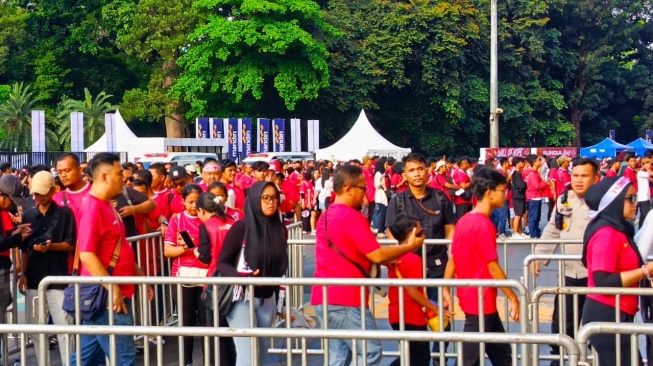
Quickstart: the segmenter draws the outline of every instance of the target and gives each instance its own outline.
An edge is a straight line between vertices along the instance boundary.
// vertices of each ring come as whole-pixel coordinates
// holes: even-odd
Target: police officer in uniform
[[[559,239],[563,243],[567,240],[583,239],[584,232],[591,219],[588,207],[585,203],[584,196],[588,188],[600,180],[599,168],[595,161],[585,158],[577,158],[572,161],[573,165],[570,184],[557,199],[554,213],[545,228],[541,237],[543,239]],[[564,266],[565,275],[564,282],[564,287],[587,287],[587,270],[580,261],[565,261]],[[578,323],[574,324],[573,296],[567,296],[565,300],[565,314],[566,326],[565,333],[573,338],[575,330],[580,322],[580,316],[586,296],[578,296],[577,307]],[[550,333],[555,334],[560,334],[560,328],[558,302],[558,295],[556,295]],[[557,248],[559,244],[538,244],[535,248],[535,254],[553,254]],[[564,244],[564,254],[582,254],[583,243],[578,244]],[[540,262],[536,261],[533,267],[536,277],[540,272]],[[551,354],[559,355],[559,348],[552,346]],[[551,361],[551,366],[559,366],[559,360]],[[548,265],[549,261],[543,261],[543,265]]]

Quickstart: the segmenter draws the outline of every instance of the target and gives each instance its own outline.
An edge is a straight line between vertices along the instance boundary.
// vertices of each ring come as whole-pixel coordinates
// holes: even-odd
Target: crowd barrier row
[[[156,285],[155,300],[149,303],[144,300],[144,292],[140,293],[132,304],[137,326],[144,327],[155,325],[164,326],[179,325],[180,304],[173,302],[174,294],[180,290],[182,279],[165,277],[170,274],[170,262],[162,256],[163,250],[163,241],[159,232],[129,239],[136,251],[138,260],[145,273],[153,278],[136,278],[130,283],[150,283]],[[543,296],[560,293],[581,294],[590,289],[564,289],[562,264],[558,268],[558,286],[550,288],[537,288],[536,279],[529,265],[535,260],[547,260],[563,262],[567,260],[578,260],[579,256],[557,254],[545,256],[530,254],[523,261],[523,274],[519,293],[526,297],[526,301],[519,300],[524,308],[520,310],[522,322],[519,329],[520,334],[540,333],[539,313],[539,302]],[[327,284],[312,278],[304,278],[304,255],[306,247],[315,245],[315,239],[303,239],[301,224],[294,224],[289,227],[289,261],[288,278],[283,279],[288,286],[287,297],[288,311],[291,306],[302,311],[306,298],[306,288],[319,284]],[[559,242],[555,240],[499,240],[498,245],[503,267],[507,274],[518,269],[512,267],[515,261],[508,260],[514,247],[533,254],[536,244],[559,244],[563,253],[566,244],[581,244],[580,240],[575,241]],[[321,349],[306,349],[306,343],[283,333],[278,338],[286,338],[286,348],[272,348],[279,353],[285,353],[289,360],[293,355],[324,354],[325,345],[323,341]],[[423,287],[438,287],[446,285],[432,280],[416,283],[406,280],[393,280],[384,279],[371,281],[381,281],[375,285],[400,287],[412,285]],[[522,352],[514,354],[522,360],[531,360],[536,366],[540,358],[536,347],[526,347],[527,342],[514,342],[522,345]],[[3,353],[5,357],[8,353],[19,351],[23,353],[27,341],[27,337],[16,337],[20,342],[17,348]],[[424,245],[450,245],[450,240],[427,240]],[[454,351],[446,354],[442,353],[437,356],[443,357],[454,358],[460,355]],[[399,352],[384,352],[384,357],[408,351],[401,346]],[[357,280],[352,285],[358,286],[362,289],[368,286],[364,281]],[[13,306],[11,320],[17,322],[17,306]],[[452,333],[447,332],[441,342],[450,341],[448,335],[456,333],[455,325]],[[559,317],[560,329],[564,329],[564,315]],[[559,296],[559,303],[564,309],[565,296]],[[396,243],[389,240],[381,240],[380,244],[387,245]],[[201,279],[201,282],[214,284],[214,279]],[[508,309],[506,305],[503,315],[504,320],[508,319]],[[638,294],[649,294],[650,291],[642,293],[640,289],[633,289]],[[505,327],[509,331],[511,322],[505,321]],[[145,347],[145,356],[149,358],[149,348]],[[7,330],[0,332],[4,335],[15,332]],[[66,283],[72,282],[70,277],[63,277]],[[528,289],[533,289],[533,297],[528,293]],[[180,360],[184,351],[180,345]],[[576,323],[580,317],[577,313],[574,318]],[[553,356],[544,356],[543,359],[553,359]],[[442,304],[441,292],[438,304]],[[569,353],[565,347],[565,352],[570,360]],[[463,286],[459,281],[454,286]],[[143,282],[143,280],[154,280],[154,282]],[[49,343],[41,341],[42,346]],[[292,337],[294,346],[290,346]],[[234,279],[227,279],[232,284]],[[398,292],[403,298],[403,291]],[[455,341],[451,339],[457,349]],[[142,336],[149,335],[143,332]],[[405,334],[414,332],[402,332]]]

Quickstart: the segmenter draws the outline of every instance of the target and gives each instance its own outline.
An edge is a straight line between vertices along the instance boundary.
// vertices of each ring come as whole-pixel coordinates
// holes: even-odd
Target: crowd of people
[[[70,276],[78,257],[80,276],[172,276],[187,277],[228,276],[284,277],[288,267],[286,224],[301,221],[304,234],[316,236],[315,278],[374,278],[380,265],[387,265],[390,278],[425,278],[506,279],[496,251],[496,239],[584,239],[583,245],[565,245],[565,254],[582,254],[582,262],[564,262],[565,286],[634,287],[651,276],[653,264],[643,262],[649,253],[641,253],[635,242],[633,221],[638,211],[640,229],[651,206],[652,160],[628,155],[619,160],[534,156],[488,159],[481,164],[474,158],[427,158],[414,152],[400,159],[371,156],[345,162],[321,161],[259,161],[249,164],[209,158],[191,165],[122,163],[114,153],[98,153],[88,162],[80,161],[74,153],[61,154],[53,167],[34,165],[14,171],[9,163],[0,165],[0,223],[3,229],[0,238],[1,312],[12,302],[9,281],[13,265],[20,292],[26,295],[26,322],[37,323],[32,306],[40,281],[48,275]],[[369,298],[361,299],[359,286],[312,287],[311,302],[319,319],[331,329],[377,329],[370,310],[360,311]],[[278,287],[259,286],[250,294],[245,290],[234,295],[234,304],[219,323],[237,328],[270,327],[277,313]],[[389,289],[389,322],[394,329],[427,330],[423,308],[438,314],[438,288],[405,288],[404,324],[400,324],[398,288]],[[483,289],[483,315],[479,310],[478,288],[459,288],[455,294],[465,315],[464,331],[477,332],[483,323],[485,332],[504,332],[497,308],[497,289]],[[635,296],[587,295],[576,302],[583,324],[596,321],[615,321],[615,308],[620,309],[620,322],[632,322],[638,307]],[[107,309],[82,324],[108,324],[110,311],[115,325],[134,325],[131,301],[140,301],[133,285],[114,285]],[[186,326],[213,326],[214,315],[201,299],[203,286],[184,286],[177,301],[184,308],[179,320]],[[346,365],[355,357],[375,366],[382,358],[380,341],[367,341],[366,354],[350,341],[331,339],[329,343],[330,365]],[[247,338],[220,339],[220,365],[251,365],[252,345]],[[81,338],[81,359],[83,365],[94,365],[110,355],[109,336],[84,334]],[[73,319],[62,309],[64,287],[54,285],[47,290],[47,307],[54,324],[73,324]],[[410,342],[410,365],[436,365],[445,358],[431,359],[430,352],[440,352],[440,343]],[[630,351],[614,354],[614,336],[596,336],[591,340],[598,350],[601,365],[613,364],[617,357],[629,363]],[[574,335],[573,301],[569,299],[562,310],[556,300],[551,331]],[[115,344],[118,365],[135,365],[135,338],[117,335]],[[510,346],[487,343],[485,350],[494,366],[512,364]],[[128,238],[158,230],[164,238],[163,253]],[[60,334],[58,338],[62,363],[78,361],[72,345]],[[464,345],[464,365],[476,365],[482,356],[477,345]],[[519,320],[519,300],[510,288],[503,288],[514,320]],[[444,288],[443,319],[452,317],[453,293]],[[193,364],[193,337],[184,337],[184,364]],[[430,245],[422,252],[424,239],[452,239],[452,246]],[[535,253],[553,253],[558,245],[537,244]],[[377,239],[389,237],[399,242],[396,246],[380,246]],[[161,257],[169,259],[170,274],[156,266]],[[558,312],[565,312],[567,329],[558,329]],[[550,217],[542,230],[540,223],[543,205]],[[630,337],[621,337],[622,350],[629,350]],[[260,361],[265,358],[265,342],[259,342]],[[156,289],[148,288],[146,300],[151,301]],[[536,261],[533,270],[539,275],[541,263]],[[12,264],[11,249],[20,253]],[[254,301],[254,318],[250,312],[250,301]]]

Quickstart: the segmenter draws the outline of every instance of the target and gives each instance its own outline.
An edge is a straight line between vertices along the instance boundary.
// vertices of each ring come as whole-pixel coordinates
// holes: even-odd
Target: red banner
[[[515,148],[487,148],[485,152],[485,159],[507,157],[513,156],[514,157],[523,157],[527,156],[532,153],[530,148],[517,147]]]
[[[549,157],[553,157],[557,158],[559,156],[565,156],[570,158],[574,158],[578,157],[578,149],[571,147],[560,147],[558,148],[537,148],[537,155],[540,156],[545,155]]]

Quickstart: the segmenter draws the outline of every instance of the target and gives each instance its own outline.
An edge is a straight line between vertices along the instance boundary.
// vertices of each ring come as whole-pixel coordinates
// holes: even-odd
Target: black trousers
[[[647,215],[651,209],[651,202],[649,201],[642,201],[637,203],[638,210],[640,215],[639,220],[639,228],[641,228]]]
[[[215,365],[224,366],[235,366],[236,362],[236,350],[233,338],[229,337],[219,337],[219,362]],[[208,309],[206,314],[208,327],[213,327],[217,325],[214,322],[214,314],[212,310]],[[228,322],[226,318],[227,317],[219,316],[218,322],[220,323],[216,326],[223,327],[228,327]],[[210,340],[212,347],[214,344],[213,340]],[[215,356],[211,355],[211,360],[213,360]]]
[[[577,328],[574,323],[574,311],[573,296],[569,295],[561,295],[565,297],[565,319],[566,323],[565,334],[574,339],[574,333]],[[558,300],[560,295],[556,295],[554,301],[554,308],[552,317],[551,330],[551,334],[559,334],[560,332],[559,304]],[[565,277],[564,281],[565,287],[587,287],[587,278],[582,278],[578,279],[570,277]],[[578,295],[577,305],[576,309],[580,323],[580,318],[583,308],[586,296],[584,295]],[[552,345],[551,348],[551,354],[558,355],[560,354],[559,347]]]
[[[455,213],[456,217],[458,220],[465,214],[473,210],[473,205],[471,204],[464,203],[462,204],[456,204],[455,207],[456,211]]]
[[[512,363],[512,356],[510,344],[494,343],[485,343],[485,351],[493,366],[510,366]],[[480,344],[474,343],[462,343],[463,362],[463,366],[474,366],[480,364],[480,358],[485,356],[480,354]],[[498,313],[492,313],[494,314],[484,315],[484,333],[506,333]],[[479,320],[479,315],[466,315],[464,327],[464,332],[477,333],[480,331]]]
[[[408,363],[410,365],[420,366],[421,365],[425,366],[429,366],[431,359],[430,357],[429,342],[410,341],[409,344],[409,351],[410,355]],[[405,324],[404,330],[409,331],[424,331],[428,330],[426,325],[420,326]],[[399,366],[401,362],[401,358],[399,357],[392,362],[389,366]],[[397,323],[390,324],[394,330],[399,330],[401,324]]]
[[[201,299],[202,287],[182,287],[183,319],[182,326],[208,326],[207,319],[207,310],[202,300]],[[192,357],[195,338],[193,337],[183,337],[184,351],[184,364],[194,363]],[[214,353],[210,350],[214,347],[210,346],[211,349],[207,350],[203,349],[203,353],[210,352],[211,363],[214,363]],[[202,346],[205,344],[202,341]]]
[[[590,345],[598,352],[599,362],[599,366],[612,366],[616,365],[617,356],[616,351],[616,335],[610,334],[601,334],[590,337]],[[615,322],[615,308],[598,302],[588,297],[585,302],[582,315],[582,325],[594,322]],[[621,361],[621,365],[631,365],[631,339],[629,335],[621,335],[620,340],[621,351],[619,355]],[[635,317],[620,311],[620,322],[625,323],[633,323]],[[642,357],[638,350],[638,360],[637,365],[643,365]]]

